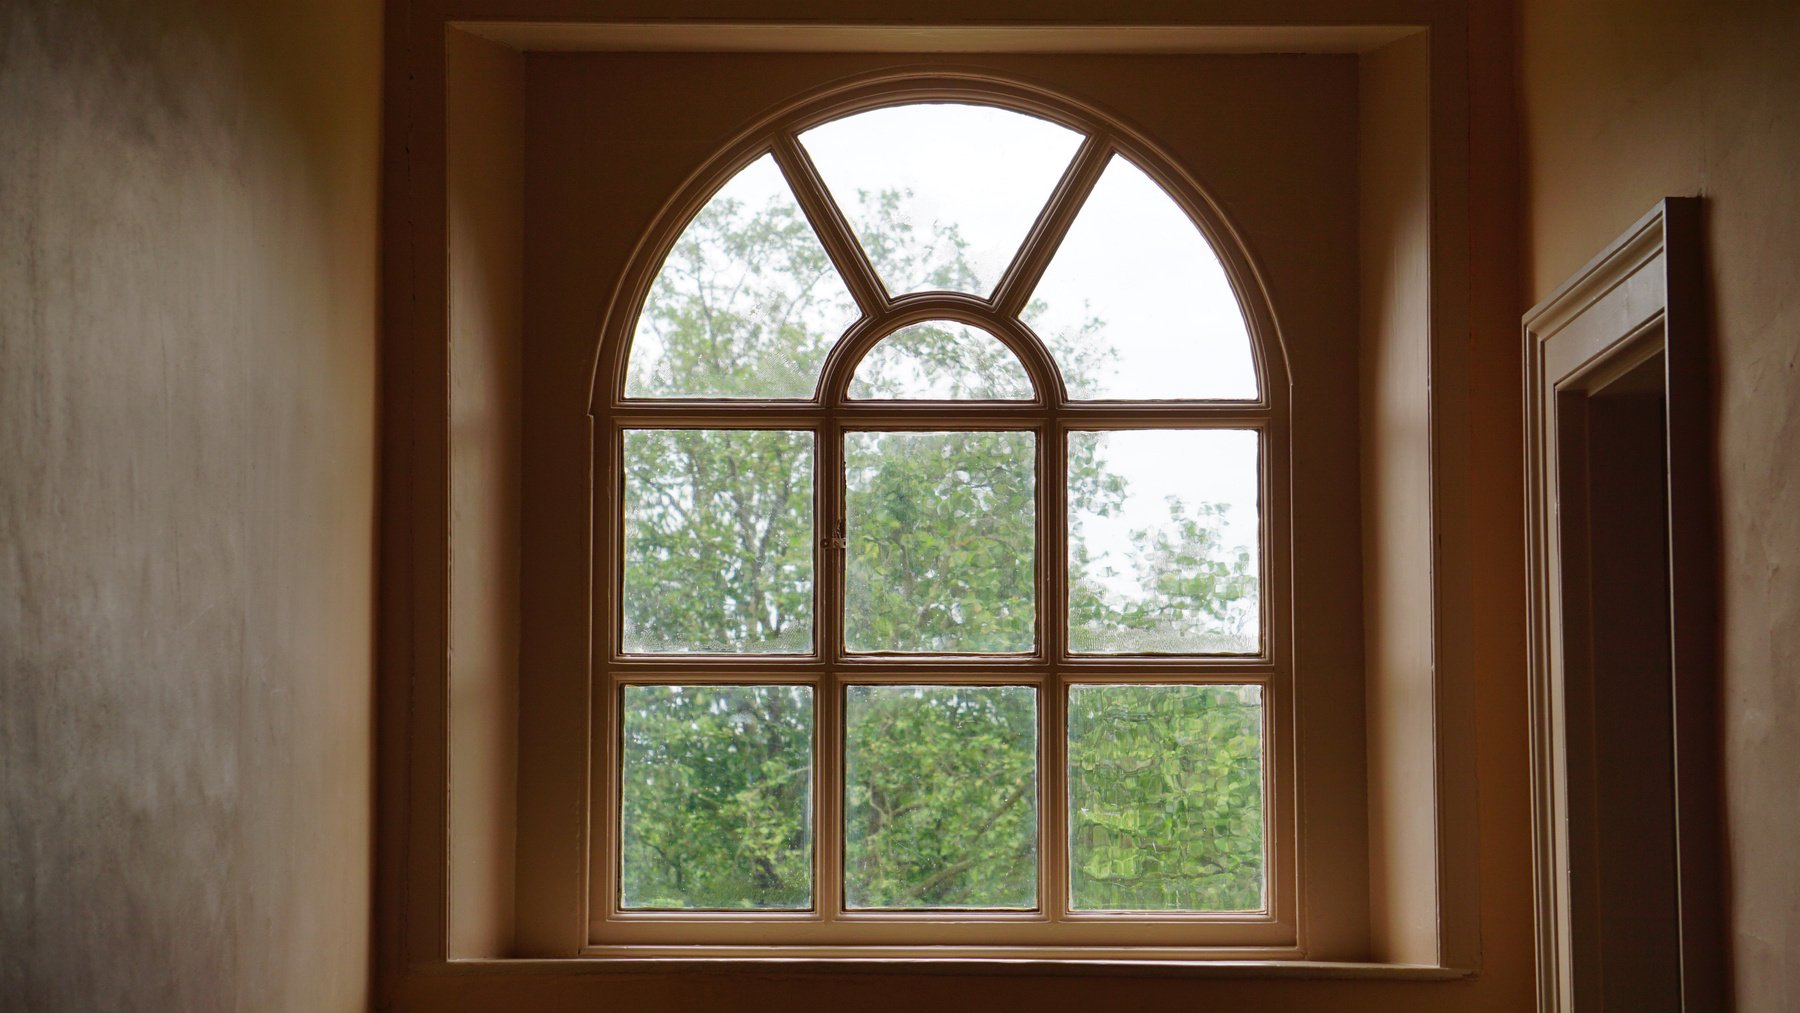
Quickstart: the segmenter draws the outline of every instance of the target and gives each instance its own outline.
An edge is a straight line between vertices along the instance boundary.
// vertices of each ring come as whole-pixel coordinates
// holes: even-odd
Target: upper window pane
[[[932,400],[1029,400],[1033,393],[1030,379],[1012,351],[986,330],[951,321],[930,321],[906,327],[888,336],[866,354],[852,378],[849,394],[855,399]]]
[[[852,652],[1019,653],[1035,646],[1035,435],[1028,432],[850,432],[844,438],[847,539],[844,644]]]
[[[1069,433],[1069,646],[1075,653],[1250,654],[1260,650],[1258,436],[1253,430],[1184,430],[1078,431]]]
[[[729,180],[687,225],[657,274],[636,325],[625,384],[627,398],[715,398],[804,399],[813,396],[822,362],[837,337],[861,315],[771,156],[764,155]]]
[[[813,435],[801,430],[627,430],[623,435],[625,474],[623,615],[623,650],[628,653],[689,653],[802,654],[811,650],[813,561]]]
[[[806,131],[799,137],[890,293],[944,289],[986,296],[1004,272],[1079,146],[1081,135],[1037,117],[989,106],[933,103],[886,107],[844,117]]]
[[[1023,317],[1038,331],[1058,359],[1070,397],[1077,400],[1190,399],[1254,400],[1258,394],[1246,321],[1217,254],[1191,220],[1157,183],[1121,155],[1113,157],[1079,212],[1036,289]]]

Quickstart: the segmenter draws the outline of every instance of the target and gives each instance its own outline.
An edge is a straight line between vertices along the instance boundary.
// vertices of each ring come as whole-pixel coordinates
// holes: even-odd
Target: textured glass
[[[1036,693],[1030,687],[922,686],[852,686],[847,689],[845,720],[845,901],[850,908],[1034,908],[1037,894],[1036,751]]]
[[[855,399],[930,400],[1028,400],[1033,396],[1032,383],[1016,356],[1000,340],[985,330],[957,322],[929,321],[902,328],[882,340],[865,355],[853,375],[848,393]]]
[[[1071,650],[1078,653],[1245,654],[1260,651],[1258,439],[1254,430],[1073,431],[1069,435],[1069,634]]]
[[[638,909],[803,909],[811,906],[812,689],[801,686],[629,686],[623,692],[623,750],[621,774],[621,906]]]
[[[1262,704],[1259,686],[1092,685],[1070,687],[1068,722],[1071,906],[1076,910],[1171,911],[1250,911],[1264,907]]]
[[[847,534],[845,637],[848,650],[863,652],[991,653],[1028,652],[1034,647],[1035,560],[1035,436],[1017,432],[850,432],[844,436]]]
[[[813,396],[825,354],[860,313],[771,157],[763,156],[728,181],[684,229],[655,278],[637,322],[626,375],[625,396],[636,398],[721,398],[804,399]]]
[[[1080,144],[1082,136],[1043,119],[989,106],[931,103],[881,108],[840,118],[804,132],[799,137],[890,292],[897,295],[922,290],[952,290],[986,296],[1008,266]]]
[[[808,432],[773,430],[629,430],[624,433],[625,493],[624,524],[623,649],[630,653],[807,653],[811,650],[813,595],[813,436]]]
[[[1070,397],[1077,400],[1148,399],[1255,399],[1258,394],[1246,322],[1218,256],[1190,219],[1157,183],[1122,156],[1114,156],[1079,212],[1036,289],[1024,317],[1044,339],[1062,367]]]

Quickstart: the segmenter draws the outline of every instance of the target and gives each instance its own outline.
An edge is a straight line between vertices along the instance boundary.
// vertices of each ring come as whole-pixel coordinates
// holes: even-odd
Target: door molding
[[[1682,1007],[1690,1011],[1724,1008],[1724,979],[1720,932],[1719,797],[1717,739],[1714,501],[1708,356],[1701,277],[1699,197],[1665,198],[1614,243],[1523,317],[1527,483],[1529,651],[1534,898],[1539,1009],[1551,1013],[1573,1009],[1571,866],[1567,752],[1569,740],[1563,661],[1563,569],[1558,522],[1559,395],[1595,389],[1662,352],[1667,454],[1674,809]]]

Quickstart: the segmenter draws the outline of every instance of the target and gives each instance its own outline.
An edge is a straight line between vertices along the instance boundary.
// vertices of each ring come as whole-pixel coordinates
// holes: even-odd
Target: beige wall
[[[450,553],[449,694],[449,953],[454,957],[509,956],[513,934],[519,633],[519,539],[521,297],[524,55],[456,30],[446,38],[446,205],[448,241]]]
[[[1370,871],[1370,957],[1389,962],[1435,963],[1438,959],[1435,780],[1433,653],[1429,626],[1417,621],[1432,608],[1430,350],[1430,221],[1429,38],[1422,33],[1363,55],[1359,62],[1359,220],[1362,552]]]
[[[370,856],[376,269],[380,6],[372,2],[8,2],[0,4],[0,661],[0,1005],[10,1009],[341,1009],[362,1006],[367,992]]]
[[[1520,27],[1526,204],[1524,243],[1527,303],[1540,299],[1664,195],[1703,195],[1716,376],[1722,612],[1722,719],[1728,944],[1738,1007],[1750,1011],[1800,1008],[1800,706],[1800,54],[1800,7],[1789,0],[1639,2],[1635,0],[1523,0]]]
[[[1540,299],[1665,194],[1703,194],[1714,347],[1723,611],[1723,727],[1726,834],[1726,931],[1739,1009],[1793,1009],[1800,1001],[1800,811],[1794,790],[1800,769],[1800,470],[1800,168],[1800,7],[1781,0],[1720,5],[1690,0],[1651,5],[1622,0],[1581,4],[1525,0],[1521,29],[1526,185],[1525,251],[1530,300]]]

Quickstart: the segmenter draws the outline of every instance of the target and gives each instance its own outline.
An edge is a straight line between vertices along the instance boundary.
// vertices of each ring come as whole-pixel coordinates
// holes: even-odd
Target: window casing
[[[1127,128],[1048,92],[995,78],[938,74],[888,76],[824,90],[772,115],[729,144],[664,211],[630,265],[608,318],[595,405],[594,741],[590,825],[590,939],[594,952],[698,946],[721,952],[901,952],[921,946],[1042,952],[1205,948],[1215,954],[1288,952],[1297,944],[1297,907],[1291,620],[1286,383],[1274,347],[1272,318],[1247,259],[1199,188],[1175,164]],[[1067,704],[1071,687],[1180,684],[1253,687],[1261,703],[1263,896],[1258,910],[1223,912],[1074,910],[1069,895]],[[851,910],[844,905],[845,687],[881,685],[1026,686],[1037,692],[1037,903],[1032,910]],[[813,688],[813,879],[810,909],[781,911],[643,910],[621,903],[619,833],[624,687],[656,685],[803,685]],[[811,435],[814,499],[812,651],[802,654],[652,654],[627,651],[620,590],[626,578],[625,433],[661,429],[780,429]],[[1202,655],[1080,653],[1070,649],[1067,461],[1071,439],[1092,432],[1189,429],[1250,431],[1257,445],[1259,603],[1255,652]],[[1028,432],[1035,441],[1035,619],[1030,650],[992,655],[849,651],[845,633],[845,440],[857,433]],[[1084,401],[1071,399],[1048,346],[1019,316],[1089,193],[1115,154],[1148,173],[1204,235],[1224,265],[1244,316],[1257,380],[1256,397],[1231,400]],[[626,397],[631,333],[663,255],[706,200],[739,169],[771,153],[862,314],[829,351],[810,400]],[[870,108],[921,102],[981,103],[1033,114],[1079,131],[1084,140],[1017,255],[988,296],[942,290],[890,296],[797,136],[812,126]],[[996,336],[1017,358],[1032,383],[1030,400],[874,400],[852,396],[853,377],[867,354],[895,331],[932,320],[965,324]]]

